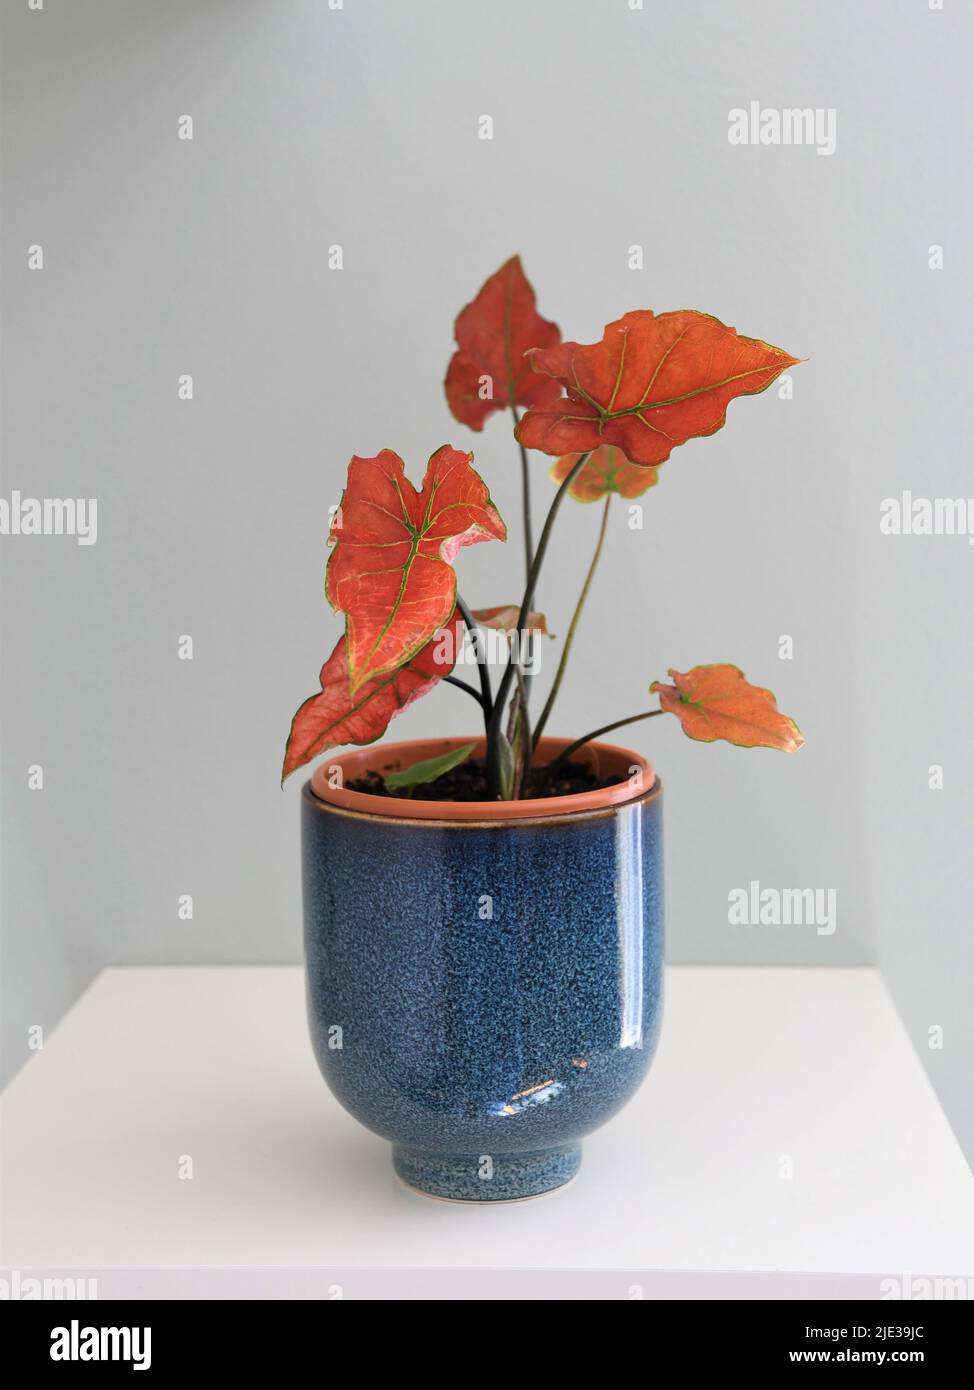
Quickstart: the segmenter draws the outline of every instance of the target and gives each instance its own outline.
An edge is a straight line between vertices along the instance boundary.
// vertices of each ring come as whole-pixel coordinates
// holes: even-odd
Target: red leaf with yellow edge
[[[431,456],[421,491],[417,491],[405,476],[402,459],[388,449],[373,458],[353,457],[349,465],[347,485],[329,539],[336,545],[327,567],[326,594],[334,609],[345,612],[349,685],[353,694],[370,679],[402,667],[427,643],[436,628],[448,620],[456,603],[456,577],[451,562],[461,547],[494,538],[505,539],[507,532],[482,479],[469,464],[474,455],[443,446]]]
[[[458,420],[479,432],[490,412],[514,405],[541,406],[555,402],[561,393],[557,383],[533,370],[525,354],[528,349],[553,346],[561,340],[558,326],[538,315],[534,290],[524,273],[519,256],[514,256],[485,282],[475,299],[461,311],[454,326],[458,350],[449,364],[445,385],[449,408]]]
[[[576,501],[589,502],[597,500],[612,492],[631,499],[642,495],[658,482],[659,467],[631,464],[618,448],[608,445],[601,445],[593,451],[569,487],[569,493]],[[571,453],[558,458],[549,470],[550,476],[559,483],[564,480],[581,457],[581,453]]]
[[[422,650],[400,669],[369,680],[352,696],[348,676],[346,641],[341,638],[320,672],[321,691],[304,702],[294,716],[286,748],[281,782],[297,769],[331,747],[347,744],[369,744],[380,738],[393,718],[416,699],[425,694],[452,671],[461,648],[464,630],[462,619],[455,614],[448,625],[438,630]]]
[[[523,445],[553,454],[588,451],[606,443],[617,445],[632,464],[655,465],[666,461],[673,448],[693,437],[711,435],[723,426],[729,402],[738,396],[764,391],[783,370],[800,360],[763,341],[744,337],[712,316],[689,310],[656,315],[647,310],[630,312],[606,327],[601,342],[587,346],[570,342],[528,353],[535,370],[557,381],[568,394],[556,403],[531,409],[521,420],[515,434]]]
[[[520,610],[518,606],[509,604],[490,608],[473,610],[472,615],[481,625],[499,631],[508,633],[518,630],[518,619]],[[524,629],[537,632],[543,635],[551,636],[547,629],[545,614],[530,612],[526,617]]]
[[[661,708],[678,716],[686,735],[699,741],[711,742],[720,738],[740,747],[767,747],[793,753],[803,745],[804,739],[795,722],[778,711],[775,698],[771,691],[750,685],[739,668],[729,664],[700,665],[685,673],[669,670],[674,683],[670,685],[657,681],[650,686],[650,693],[659,693]]]

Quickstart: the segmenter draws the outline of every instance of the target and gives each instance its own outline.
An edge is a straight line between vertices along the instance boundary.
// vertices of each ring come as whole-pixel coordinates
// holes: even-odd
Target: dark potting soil
[[[545,767],[532,769],[529,788],[521,795],[533,800],[588,792],[616,785],[625,779],[619,775],[599,778],[583,763],[570,762],[561,766],[553,776]],[[412,799],[470,802],[488,800],[484,759],[470,759],[429,783],[419,785],[412,789]],[[371,771],[363,777],[352,779],[345,784],[347,789],[374,795],[400,798],[406,796],[405,791],[387,789],[380,775]]]

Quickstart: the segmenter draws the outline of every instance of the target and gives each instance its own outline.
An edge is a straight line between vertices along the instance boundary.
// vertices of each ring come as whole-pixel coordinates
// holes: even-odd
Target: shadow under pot
[[[431,1197],[473,1202],[516,1200],[540,1195],[570,1182],[581,1166],[581,1138],[607,1121],[633,1095],[647,1072],[658,1039],[662,998],[663,904],[660,783],[642,756],[614,745],[591,744],[583,752],[601,776],[622,775],[622,783],[574,796],[506,802],[444,802],[376,796],[349,790],[345,784],[371,770],[384,774],[460,746],[465,739],[440,739],[367,747],[323,763],[303,789],[304,930],[310,1029],[319,1068],[338,1101],[363,1125],[392,1142],[395,1171],[406,1184]],[[537,759],[548,762],[569,740],[544,738]]]

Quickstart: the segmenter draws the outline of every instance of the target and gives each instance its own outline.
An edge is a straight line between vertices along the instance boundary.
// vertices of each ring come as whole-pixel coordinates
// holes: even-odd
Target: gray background
[[[471,448],[514,534],[519,490],[515,448],[501,416],[476,436],[450,418],[441,390],[456,313],[507,255],[520,250],[544,314],[582,342],[627,309],[698,307],[804,357],[790,401],[768,394],[732,405],[726,431],[677,450],[645,503],[645,530],[629,532],[620,506],[552,731],[574,734],[642,706],[650,680],[703,661],[732,660],[775,692],[809,739],[798,758],[690,743],[670,719],[633,727],[627,740],[652,758],[667,784],[669,959],[676,961],[880,964],[961,1139],[973,1153],[971,977],[970,547],[963,537],[881,537],[879,501],[908,487],[925,496],[968,495],[970,422],[971,5],[952,0],[938,13],[923,0],[674,0],[631,12],[626,0],[344,0],[73,0],[3,3],[3,493],[99,498],[99,540],[87,549],[66,538],[0,538],[3,573],[4,1070],[24,1061],[28,1024],[51,1026],[104,963],[299,959],[298,784],[276,785],[284,735],[341,626],[321,599],[327,521],[351,453],[395,447],[418,483],[429,452],[444,442]],[[837,152],[728,144],[728,111],[749,104],[837,108]],[[728,926],[727,893],[755,878],[764,886],[835,888],[839,928]],[[565,506],[539,596],[553,632],[563,634],[598,523],[597,507]],[[518,540],[461,554],[461,589],[475,606],[515,600],[522,580]],[[394,737],[477,730],[472,704],[443,689],[396,721]],[[551,494],[544,456],[533,456],[536,511]],[[44,791],[27,791],[27,766],[44,765]],[[27,271],[29,244],[44,245],[44,271]],[[179,374],[194,375],[195,400],[177,400]],[[945,270],[927,269],[930,244],[945,246]],[[929,764],[945,766],[944,790],[928,790]],[[194,141],[177,140],[179,115],[193,115]],[[176,659],[182,633],[193,635],[195,660]],[[176,917],[182,893],[194,895],[194,921]],[[794,637],[794,660],[778,660],[779,635]],[[628,269],[630,245],[643,246],[645,270]],[[326,267],[332,243],[344,247],[344,269]],[[476,138],[482,114],[494,118],[493,141]],[[926,1046],[930,1025],[944,1027],[943,1050]]]

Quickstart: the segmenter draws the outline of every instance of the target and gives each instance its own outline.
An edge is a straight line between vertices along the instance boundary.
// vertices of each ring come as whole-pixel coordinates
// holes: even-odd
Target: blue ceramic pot
[[[621,771],[631,780],[605,791],[543,801],[475,804],[399,801],[352,792],[339,785],[370,767],[384,772],[459,745],[458,739],[378,746],[348,754],[320,768],[303,792],[304,915],[309,1017],[315,1054],[326,1081],[343,1106],[364,1125],[392,1142],[395,1170],[407,1184],[435,1197],[481,1202],[533,1197],[567,1183],[579,1170],[582,1137],[604,1123],[632,1096],[649,1068],[660,1026],[663,934],[660,784],[640,755],[604,744],[586,750],[603,771]],[[564,747],[567,740],[544,739],[539,751],[542,761]]]

